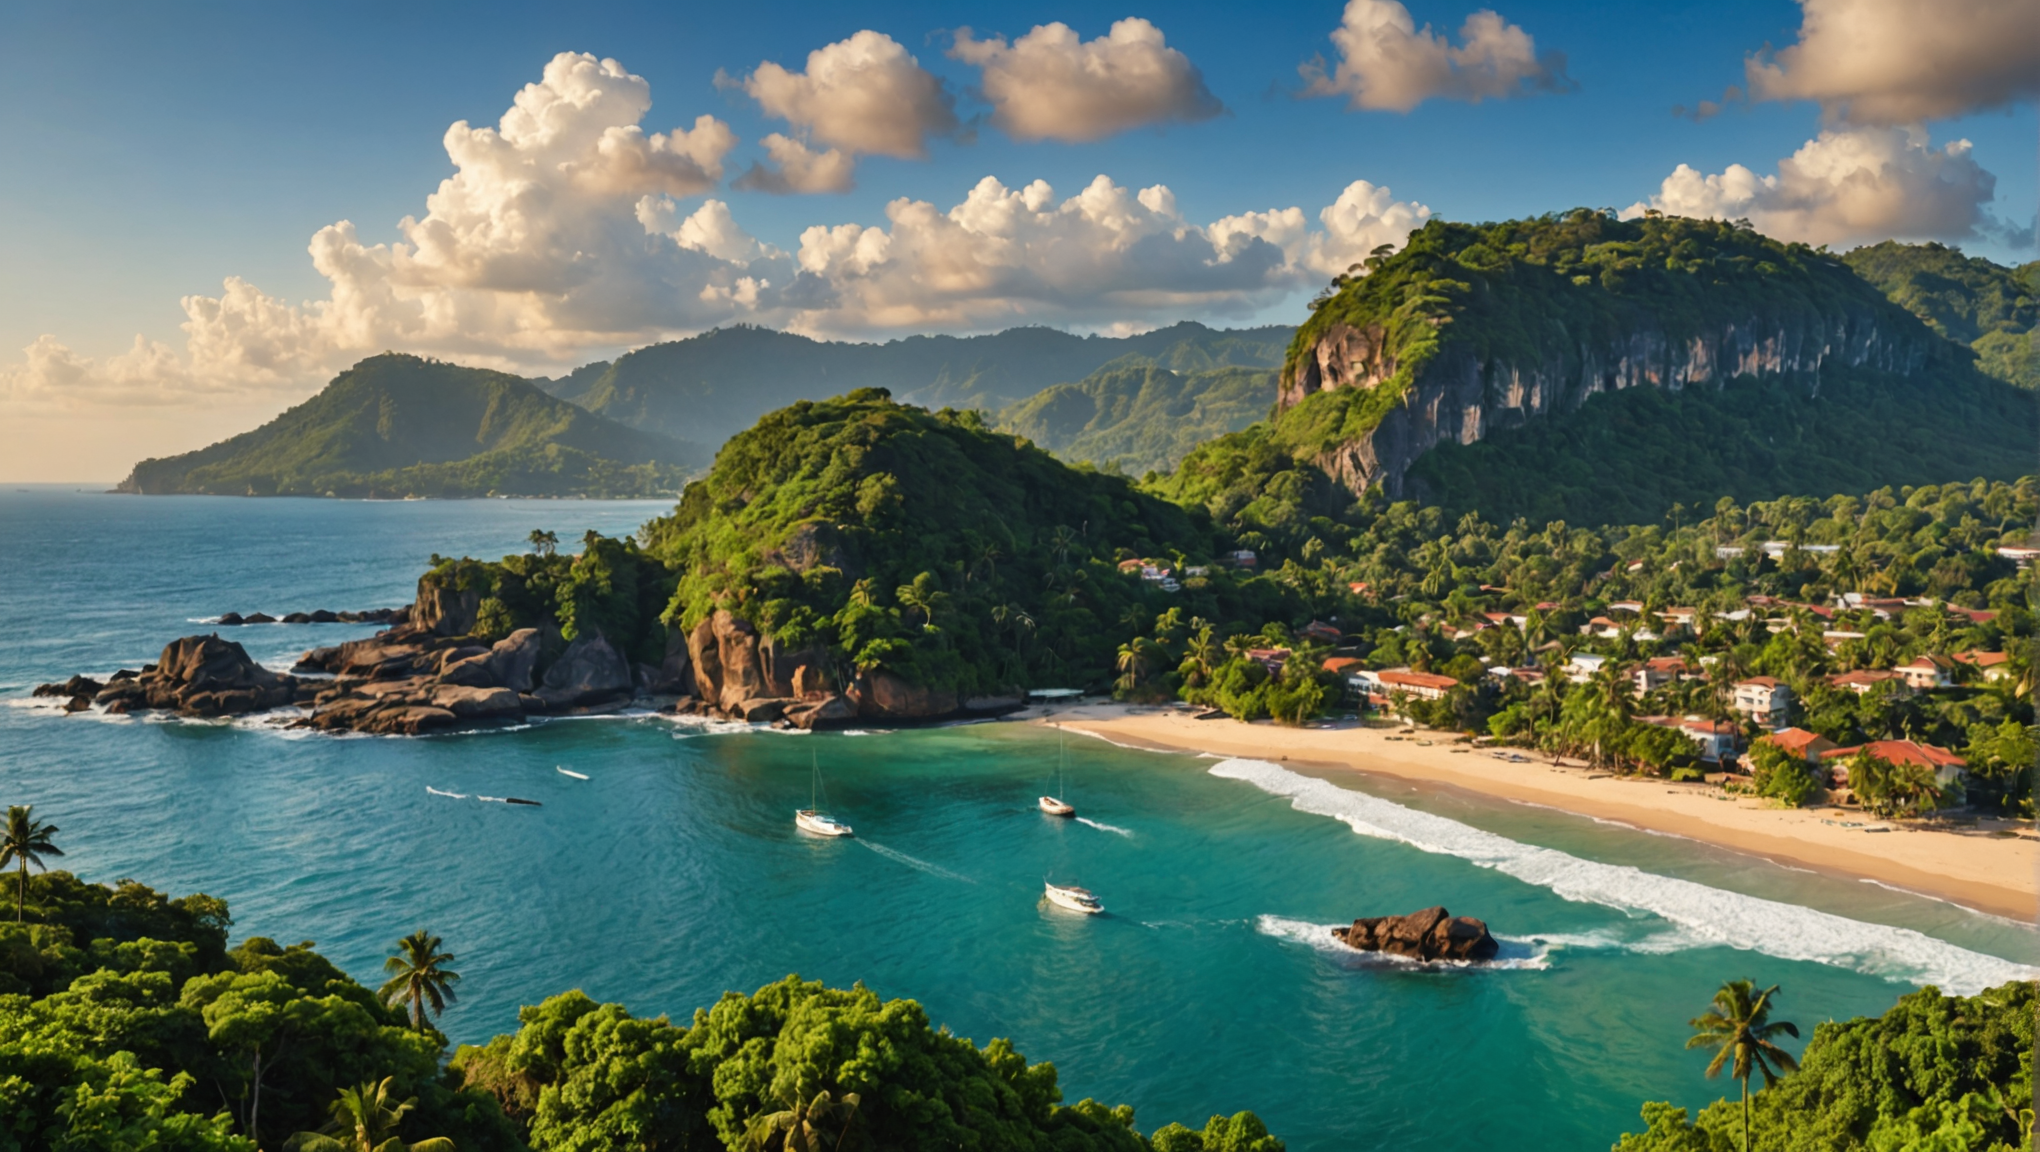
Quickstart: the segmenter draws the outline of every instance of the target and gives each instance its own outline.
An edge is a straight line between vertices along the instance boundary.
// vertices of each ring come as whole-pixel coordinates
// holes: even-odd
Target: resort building
[[[1790,712],[1791,692],[1788,686],[1772,677],[1756,676],[1737,682],[1733,689],[1733,706],[1736,711],[1751,718],[1758,725],[1768,727],[1783,725]]]
[[[1453,688],[1459,686],[1459,681],[1451,677],[1433,673],[1419,672],[1406,667],[1379,671],[1364,671],[1358,674],[1370,683],[1379,697],[1388,699],[1398,692],[1412,698],[1428,700],[1442,699]]]

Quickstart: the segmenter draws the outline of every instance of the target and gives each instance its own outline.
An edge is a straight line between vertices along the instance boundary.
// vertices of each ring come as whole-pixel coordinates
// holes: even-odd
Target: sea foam
[[[1866,922],[1614,864],[1586,860],[1558,850],[1534,846],[1294,772],[1271,762],[1234,758],[1213,765],[1211,775],[1250,783],[1270,794],[1289,798],[1296,810],[1339,819],[1361,835],[1402,842],[1425,852],[1454,856],[1550,890],[1565,899],[1654,914],[1678,926],[1684,947],[1723,946],[1852,969],[1896,981],[1936,985],[1948,992],[1968,995],[2012,980],[2040,978],[2040,969],[1966,949],[1910,929]],[[1660,949],[1672,942],[1654,939]]]

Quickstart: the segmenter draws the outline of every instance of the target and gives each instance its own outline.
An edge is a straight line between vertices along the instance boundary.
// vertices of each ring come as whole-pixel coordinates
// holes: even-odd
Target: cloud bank
[[[1798,41],[1771,56],[1757,55],[1746,61],[1746,76],[1751,99],[1818,101],[1833,120],[1862,125],[1901,125],[1988,109],[2040,94],[2040,2],[2018,0],[1802,0],[1803,20]]]
[[[949,55],[981,68],[981,91],[994,108],[993,124],[1018,140],[1094,141],[1134,128],[1171,121],[1195,122],[1219,115],[1225,107],[1206,87],[1201,74],[1183,53],[1167,46],[1162,31],[1146,19],[1130,18],[1115,22],[1107,35],[1085,43],[1072,29],[1060,22],[1039,26],[1010,44],[1000,37],[977,41],[968,27],[958,30]]]
[[[392,348],[520,372],[550,374],[587,358],[740,320],[850,338],[1047,322],[1096,328],[1200,317],[1244,316],[1341,271],[1380,243],[1398,243],[1429,217],[1429,209],[1357,180],[1311,220],[1300,206],[1245,212],[1201,224],[1184,217],[1166,185],[1131,190],[1102,175],[1067,197],[1040,179],[1016,189],[987,176],[949,207],[905,197],[887,204],[884,224],[822,223],[806,229],[790,253],[746,233],[727,201],[709,197],[737,140],[726,124],[703,114],[689,128],[649,133],[650,85],[615,61],[566,52],[551,60],[493,128],[455,123],[443,139],[455,172],[426,197],[424,214],[399,221],[394,241],[371,243],[346,219],[318,230],[307,249],[329,286],[326,298],[294,304],[231,277],[219,295],[184,298],[183,349],[145,341],[106,359],[85,357],[46,335],[0,373],[0,398],[16,409],[298,397],[359,357]],[[915,148],[942,120],[928,103],[883,127],[851,127],[803,101],[818,74],[830,92],[868,81],[838,53],[856,37],[811,56],[807,73],[775,76],[767,85],[826,151],[780,135],[763,140],[778,179],[822,185],[843,177],[831,155]],[[905,52],[867,41],[857,57],[894,71],[876,89],[899,89]]]
[[[1995,177],[1976,163],[1966,139],[1935,148],[1922,128],[1828,129],[1777,164],[1777,174],[1762,176],[1739,163],[1710,176],[1681,163],[1649,201],[1634,204],[1623,214],[1631,218],[1649,207],[1672,214],[1729,219],[1748,218],[1759,230],[1782,240],[1841,246],[1887,238],[1957,240],[2004,232],[2004,227],[1986,209],[1994,197]]]
[[[1397,0],[1348,0],[1340,27],[1330,34],[1341,60],[1329,75],[1319,60],[1301,67],[1306,96],[1347,96],[1351,108],[1408,112],[1426,99],[1439,98],[1473,102],[1573,89],[1562,52],[1539,53],[1530,34],[1491,10],[1478,10],[1466,18],[1457,45],[1427,25],[1418,30],[1408,9]]]

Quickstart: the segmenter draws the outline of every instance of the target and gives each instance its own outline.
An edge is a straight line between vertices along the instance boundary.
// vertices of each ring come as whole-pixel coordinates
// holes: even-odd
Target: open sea
[[[545,501],[400,502],[112,496],[47,485],[0,492],[0,803],[28,803],[62,828],[63,865],[96,882],[130,876],[176,893],[202,889],[232,903],[236,935],[309,941],[371,986],[393,940],[421,926],[444,936],[465,979],[442,1026],[460,1042],[515,1028],[517,1007],[569,988],[683,1020],[728,989],[749,990],[791,972],[921,1001],[934,1021],[981,1043],[998,1036],[1059,1069],[1065,1096],[1135,1104],[1143,1130],[1251,1107],[1298,1152],[1359,1146],[1572,1151],[1609,1146],[1649,1098],[1696,1107],[1733,1088],[1701,1078],[1705,1055],[1683,1051],[1687,1022],[1728,977],[1782,984],[1781,1015],[1802,1025],[1878,1012],[1919,983],[1966,992],[2035,973],[2040,939],[2031,928],[1909,894],[1542,809],[1415,789],[1388,778],[1313,779],[1272,764],[1130,750],[1071,736],[1068,793],[1083,819],[1059,822],[1033,810],[1057,768],[1056,734],[1013,722],[893,732],[794,735],[627,715],[418,739],[305,735],[255,721],[204,723],[65,715],[27,696],[35,683],[138,666],[218,613],[383,607],[408,602],[431,553],[500,557],[539,527],[576,542],[587,528],[623,534],[664,509],[660,503]],[[1419,968],[1340,954],[1328,938],[1332,924],[1436,904],[1485,919],[1504,942],[1504,961],[1484,969]],[[265,625],[220,630],[279,669],[305,649],[372,633],[369,625]],[[813,762],[856,839],[820,842],[796,834],[790,817],[807,799]],[[1043,877],[1092,887],[1109,914],[1077,918],[1041,903]],[[532,797],[542,808],[478,802],[480,794]]]

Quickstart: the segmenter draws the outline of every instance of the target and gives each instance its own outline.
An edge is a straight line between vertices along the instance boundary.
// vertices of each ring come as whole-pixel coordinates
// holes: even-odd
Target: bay
[[[1143,1129],[1251,1107],[1297,1150],[1399,1140],[1437,1149],[1606,1147],[1650,1097],[1696,1106],[1721,1093],[1682,1042],[1720,980],[1745,976],[1784,985],[1783,1015],[1802,1024],[1881,1011],[1925,973],[2040,960],[2032,931],[1939,902],[1554,813],[1355,776],[1332,779],[1379,823],[1424,835],[1361,835],[1278,768],[1212,771],[1217,761],[1069,739],[1069,792],[1085,821],[1057,821],[1033,811],[1057,764],[1056,735],[1033,725],[986,724],[861,735],[717,731],[632,715],[422,739],[304,736],[265,725],[66,717],[25,699],[33,683],[138,664],[217,613],[377,607],[406,602],[431,553],[502,556],[532,531],[628,533],[664,505],[565,501],[367,502],[119,497],[35,487],[0,494],[0,803],[29,803],[63,828],[64,865],[95,881],[130,876],[175,892],[206,890],[232,903],[237,935],[311,940],[358,978],[373,983],[392,940],[420,926],[445,936],[466,979],[444,1028],[466,1043],[515,1027],[517,1007],[569,988],[681,1019],[730,988],[747,990],[790,973],[919,1000],[934,1020],[982,1043],[997,1035],[1059,1068],[1066,1096],[1136,1104]],[[1330,923],[1437,903],[1486,919],[1506,941],[1506,963],[1490,970],[1416,969],[1340,955],[1323,944]],[[1588,894],[1481,855],[1527,848],[1701,885],[1731,947],[1626,897]],[[272,666],[370,627],[265,625],[221,630]],[[1817,909],[1861,926],[1862,953],[1800,960],[1791,908]],[[815,841],[792,830],[815,763],[855,840]],[[1042,904],[1044,878],[1092,886],[1109,914],[1078,919]],[[1928,942],[1911,950],[1873,947],[1894,927]],[[539,799],[538,809],[479,802],[481,794]]]

